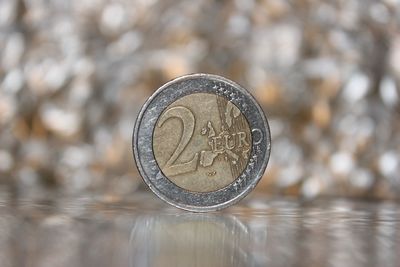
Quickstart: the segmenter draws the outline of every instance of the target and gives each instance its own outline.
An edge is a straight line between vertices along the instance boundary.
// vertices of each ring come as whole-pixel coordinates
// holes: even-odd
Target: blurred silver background
[[[148,96],[162,84],[180,75],[198,72],[218,74],[240,83],[254,95],[263,107],[269,120],[273,138],[271,159],[265,175],[256,190],[274,195],[293,195],[310,199],[320,196],[345,196],[378,199],[400,199],[400,4],[400,0],[339,0],[331,1],[309,0],[290,1],[282,0],[191,1],[153,0],[120,0],[116,1],[94,0],[0,0],[0,193],[18,197],[44,194],[53,190],[62,194],[98,193],[117,198],[145,188],[134,166],[131,148],[132,129],[138,111]]]

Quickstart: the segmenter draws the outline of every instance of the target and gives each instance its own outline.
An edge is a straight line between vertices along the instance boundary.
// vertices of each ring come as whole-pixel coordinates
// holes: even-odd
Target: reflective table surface
[[[2,267],[21,266],[108,266],[293,266],[400,266],[400,205],[392,202],[362,202],[351,200],[324,199],[306,203],[296,199],[279,199],[268,197],[254,193],[235,206],[220,212],[201,214],[185,212],[168,206],[149,193],[138,193],[127,199],[119,199],[115,197],[85,197],[69,198],[52,196],[40,199],[14,199],[7,197],[0,197],[0,262]]]

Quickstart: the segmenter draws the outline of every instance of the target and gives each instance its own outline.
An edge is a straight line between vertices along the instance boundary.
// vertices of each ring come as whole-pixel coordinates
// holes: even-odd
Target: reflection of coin
[[[193,74],[176,79],[164,85],[151,96],[140,112],[134,129],[133,144],[134,155],[139,170],[144,180],[159,197],[171,204],[180,208],[195,211],[206,211],[220,209],[236,202],[252,190],[263,174],[269,158],[270,150],[270,135],[267,121],[261,109],[252,96],[245,90],[233,82],[219,76],[204,74]]]
[[[248,266],[254,262],[254,251],[252,251],[251,228],[237,218],[232,216],[218,215],[194,214],[178,215],[174,214],[170,215],[161,213],[155,214],[140,215],[135,219],[135,223],[131,232],[130,241],[130,256],[131,266],[172,266],[176,267],[185,266],[227,266],[231,267],[240,266]]]

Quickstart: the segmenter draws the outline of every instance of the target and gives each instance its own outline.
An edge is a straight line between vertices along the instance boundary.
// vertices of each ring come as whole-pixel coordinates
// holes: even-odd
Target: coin
[[[193,74],[178,78],[167,83],[158,89],[146,102],[139,113],[134,129],[132,146],[137,167],[144,181],[157,196],[172,205],[182,209],[199,212],[211,211],[224,208],[235,203],[247,195],[256,185],[263,175],[269,159],[271,146],[271,140],[268,122],[261,108],[252,96],[241,86],[223,77],[207,74]]]

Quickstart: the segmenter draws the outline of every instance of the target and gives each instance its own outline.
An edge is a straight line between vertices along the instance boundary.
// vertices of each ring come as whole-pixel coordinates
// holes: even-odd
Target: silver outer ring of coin
[[[269,160],[271,147],[271,137],[268,122],[260,106],[249,92],[234,82],[220,76],[208,74],[192,74],[177,78],[161,86],[146,102],[140,111],[135,124],[132,143],[134,156],[137,167],[144,181],[157,196],[171,205],[188,211],[203,212],[219,210],[236,203],[252,191],[263,175]],[[247,120],[252,134],[252,148],[248,163],[241,175],[232,183],[221,189],[209,192],[195,192],[186,190],[176,185],[167,178],[162,172],[156,161],[153,151],[153,144],[152,140],[154,128],[159,117],[168,106],[180,98],[195,93],[211,93],[224,97],[238,107]]]

